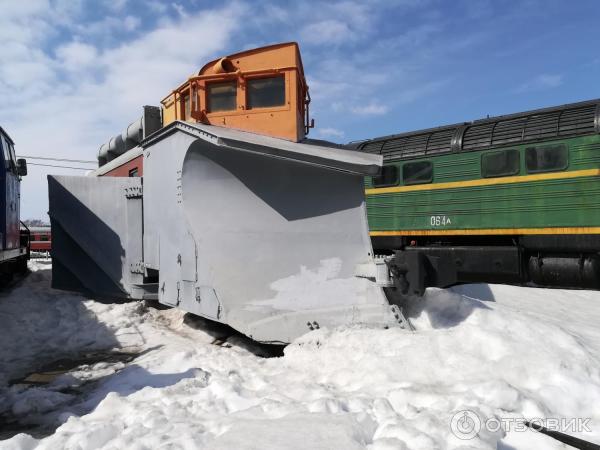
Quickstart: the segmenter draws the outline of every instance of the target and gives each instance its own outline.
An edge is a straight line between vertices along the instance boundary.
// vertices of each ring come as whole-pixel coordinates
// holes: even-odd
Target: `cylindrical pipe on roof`
[[[237,69],[235,67],[229,58],[224,57],[217,61],[213,67],[213,73],[218,74],[233,72]]]
[[[99,166],[103,165],[137,145],[141,140],[143,136],[143,117],[140,118],[128,125],[126,129],[119,135],[114,136],[106,143],[100,146],[98,153],[98,158]]]
[[[143,133],[143,117],[140,117],[139,119],[133,122],[125,129],[121,135],[122,139],[126,144],[127,147],[132,148],[127,145],[129,140],[132,144],[133,143],[132,147],[139,143],[142,137]]]
[[[121,135],[118,135],[113,137],[109,140],[108,147],[108,152],[114,154],[115,156],[119,156],[121,154],[125,151],[125,147],[124,142]]]

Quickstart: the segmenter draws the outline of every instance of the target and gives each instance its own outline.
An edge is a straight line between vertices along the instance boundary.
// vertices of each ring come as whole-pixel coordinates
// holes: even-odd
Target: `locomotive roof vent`
[[[595,133],[600,133],[600,99],[536,110],[478,120],[468,123],[458,124],[382,137],[362,142],[358,147],[364,152],[382,154],[386,160],[412,158],[455,151],[472,151],[552,138],[570,137]]]
[[[216,74],[229,73],[235,72],[237,69],[229,58],[223,57],[216,62],[211,71]]]

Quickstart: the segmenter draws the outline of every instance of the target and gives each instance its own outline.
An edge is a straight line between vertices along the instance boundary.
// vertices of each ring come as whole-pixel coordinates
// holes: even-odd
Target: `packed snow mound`
[[[88,350],[133,346],[143,341],[135,341],[136,332],[130,328],[135,325],[129,319],[139,308],[140,304],[128,304],[116,309],[109,305],[105,305],[89,300],[83,302],[81,296],[59,291],[51,291],[49,287],[51,260],[33,260],[28,264],[31,271],[27,278],[8,291],[0,293],[0,341],[2,345],[0,352],[1,363],[0,378],[0,386],[13,378],[18,377],[32,368],[54,360],[58,356]],[[100,321],[98,315],[103,315]]]
[[[556,441],[535,432],[482,428],[471,440],[455,434],[451,426],[454,415],[467,410],[482,422],[491,419],[508,421],[514,418],[584,418],[590,430],[566,430],[569,434],[600,443],[600,320],[600,294],[595,292],[552,290],[483,285],[463,286],[452,291],[432,290],[409,310],[416,331],[355,327],[311,332],[288,346],[281,358],[257,357],[257,349],[241,336],[229,341],[230,346],[212,345],[222,340],[207,324],[175,310],[159,311],[136,303],[105,305],[48,289],[49,270],[40,270],[0,300],[0,326],[17,319],[24,325],[11,327],[11,343],[0,354],[4,381],[34,371],[36,358],[49,359],[69,352],[98,348],[136,349],[140,354],[131,363],[85,365],[43,386],[25,389],[17,385],[0,387],[0,404],[14,417],[51,423],[54,433],[40,440],[23,433],[0,442],[0,449],[192,448],[225,449],[448,449],[463,448],[496,449],[567,448]],[[63,388],[84,385],[77,395]]]

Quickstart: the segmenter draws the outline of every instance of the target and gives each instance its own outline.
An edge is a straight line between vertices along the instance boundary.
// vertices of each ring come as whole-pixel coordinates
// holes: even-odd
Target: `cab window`
[[[247,82],[247,109],[281,106],[285,104],[285,79],[282,75],[276,77],[249,79]]]
[[[373,187],[381,187],[397,185],[399,182],[399,172],[397,166],[384,166],[379,176],[373,177],[372,182]]]
[[[5,168],[9,168],[10,154],[8,146],[8,145],[3,136],[0,133],[0,145],[1,151],[5,161]]]
[[[481,160],[481,171],[483,177],[497,177],[508,176],[518,174],[520,164],[519,151],[515,149],[506,150],[484,153]]]
[[[207,85],[207,112],[231,111],[236,109],[236,105],[237,85],[235,81],[229,82],[212,83]]]
[[[550,145],[531,147],[526,148],[526,167],[528,173],[534,173],[560,171],[566,169],[568,165],[568,151],[566,145],[562,144],[557,144],[555,145]]]
[[[182,116],[185,121],[190,120],[191,116],[191,98],[189,93],[186,93],[182,95]]]
[[[11,144],[10,145],[11,162],[16,174],[17,161],[16,160],[16,154],[14,148],[15,147]]]
[[[407,185],[429,183],[433,180],[433,164],[429,161],[421,161],[419,162],[407,163],[403,165],[402,172],[403,183]]]

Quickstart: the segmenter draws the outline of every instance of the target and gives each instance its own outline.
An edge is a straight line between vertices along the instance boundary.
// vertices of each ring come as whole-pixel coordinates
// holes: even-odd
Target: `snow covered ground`
[[[205,322],[174,310],[157,310],[138,303],[107,305],[49,289],[49,262],[32,262],[33,273],[9,292],[0,293],[0,440],[0,449],[155,449],[159,448],[208,449],[433,449],[458,448],[505,449],[568,448],[548,437],[513,426],[512,418],[579,419],[590,431],[564,431],[600,443],[600,293],[478,285],[456,288],[453,292],[432,290],[411,313],[417,332],[360,328],[313,331],[286,348],[283,357],[261,358],[263,349],[236,335],[224,345],[214,345],[216,331]],[[60,359],[88,361],[42,384],[9,383]],[[467,413],[483,424],[477,436],[464,440],[454,435],[451,426],[453,415]],[[507,431],[489,426],[502,420]],[[20,425],[30,433],[15,434]]]

